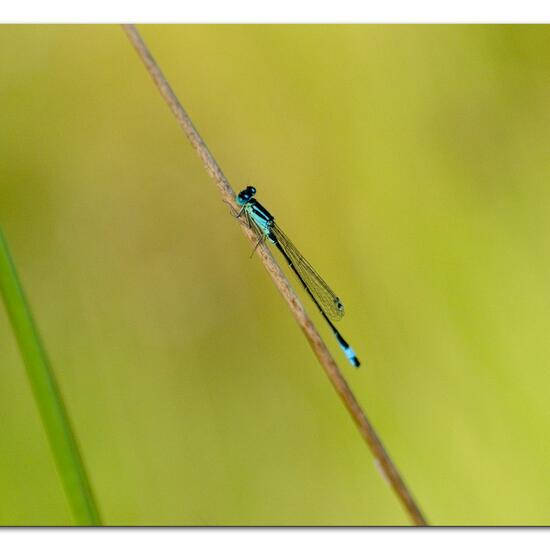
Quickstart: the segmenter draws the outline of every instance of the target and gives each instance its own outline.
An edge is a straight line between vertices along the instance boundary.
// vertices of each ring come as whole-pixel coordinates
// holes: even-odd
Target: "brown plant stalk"
[[[300,327],[333,386],[345,405],[374,456],[377,464],[415,525],[427,525],[427,522],[406,485],[385,449],[375,430],[362,409],[317,330],[310,319],[304,307],[298,298],[284,273],[274,259],[267,245],[261,244],[256,250],[270,276],[289,307],[292,314]],[[235,206],[235,193],[224,174],[203,140],[160,69],[134,25],[126,24],[123,28],[156,85],[200,158],[206,170],[216,184],[224,201]],[[252,230],[245,225],[240,225],[252,244],[256,245],[257,237]]]

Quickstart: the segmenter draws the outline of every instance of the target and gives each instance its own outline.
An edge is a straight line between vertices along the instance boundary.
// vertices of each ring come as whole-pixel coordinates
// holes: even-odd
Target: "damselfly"
[[[300,253],[288,238],[275,223],[274,218],[254,197],[256,188],[249,186],[237,195],[237,202],[241,209],[235,216],[239,218],[243,215],[248,224],[256,233],[259,239],[257,246],[267,239],[277,247],[313,301],[332,330],[345,355],[353,366],[359,367],[360,363],[355,353],[332,323],[340,319],[344,314],[344,305],[327,284]]]

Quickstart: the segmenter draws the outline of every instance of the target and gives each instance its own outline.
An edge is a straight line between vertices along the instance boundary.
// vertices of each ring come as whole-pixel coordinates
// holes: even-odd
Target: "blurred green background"
[[[550,185],[550,28],[543,26],[236,26],[140,26],[141,32],[235,189],[256,185],[259,199],[346,303],[347,314],[340,326],[364,362],[359,371],[348,367],[332,336],[307,299],[307,306],[429,520],[435,524],[550,524],[550,337]],[[0,218],[68,406],[106,524],[140,525],[397,525],[409,523],[257,257],[250,260],[250,248],[119,26],[0,26]],[[0,524],[59,525],[72,521],[6,315],[0,313]]]

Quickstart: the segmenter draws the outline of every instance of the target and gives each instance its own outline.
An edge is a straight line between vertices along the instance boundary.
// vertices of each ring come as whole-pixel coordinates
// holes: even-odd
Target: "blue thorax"
[[[274,218],[267,209],[266,209],[255,199],[253,197],[256,192],[254,187],[249,186],[238,194],[236,201],[245,211],[255,225],[272,241],[271,228],[273,224]]]

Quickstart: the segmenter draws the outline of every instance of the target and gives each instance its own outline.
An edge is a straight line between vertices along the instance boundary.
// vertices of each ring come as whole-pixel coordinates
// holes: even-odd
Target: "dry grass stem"
[[[375,458],[384,475],[415,525],[428,525],[412,495],[389,456],[376,432],[355,397],[324,342],[280,267],[275,261],[269,249],[264,244],[257,247],[257,253],[303,332],[334,388],[342,400]],[[199,156],[206,170],[216,184],[224,201],[235,205],[235,194],[227,179],[203,140],[146,46],[137,29],[132,25],[122,25],[125,31],[150,75]],[[244,225],[240,224],[252,244],[257,244],[255,234]]]

